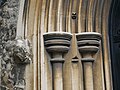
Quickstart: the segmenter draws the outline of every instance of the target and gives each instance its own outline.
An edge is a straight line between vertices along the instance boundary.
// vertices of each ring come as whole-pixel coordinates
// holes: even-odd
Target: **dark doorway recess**
[[[120,90],[120,0],[112,0],[111,7],[109,15],[109,35],[110,47],[111,61],[112,71],[113,85],[113,90]]]

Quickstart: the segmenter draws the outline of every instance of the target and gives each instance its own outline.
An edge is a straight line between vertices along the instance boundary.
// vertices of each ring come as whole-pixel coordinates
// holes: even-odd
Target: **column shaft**
[[[94,90],[93,81],[93,69],[92,62],[83,62],[83,66],[84,78],[84,86],[85,90]]]
[[[73,62],[72,65],[72,90],[79,90],[79,67],[78,69],[79,65],[78,62]]]
[[[62,63],[53,63],[53,85],[54,89],[52,90],[63,90],[63,67]]]

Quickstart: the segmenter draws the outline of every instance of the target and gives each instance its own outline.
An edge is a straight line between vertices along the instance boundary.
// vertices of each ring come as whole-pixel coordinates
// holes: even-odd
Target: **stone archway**
[[[81,61],[87,59],[82,59],[83,57],[79,52],[79,50],[81,46],[81,42],[84,43],[80,38],[81,38],[81,34],[79,33],[86,32],[84,33],[93,32],[97,33],[96,32],[101,34],[101,40],[100,45],[96,44],[96,39],[93,44],[94,44],[100,48],[98,53],[98,57],[92,57],[96,58],[96,61],[94,61],[93,68],[88,70],[86,70],[86,72],[91,71],[89,72],[93,72],[93,74],[89,74],[93,76],[93,78],[86,81],[92,81],[91,85],[94,90],[111,90],[112,88],[111,72],[110,61],[108,34],[108,18],[111,1],[112,0],[21,0],[20,5],[18,18],[17,29],[17,36],[21,36],[26,39],[30,40],[30,41],[32,45],[33,61],[30,65],[31,65],[31,67],[27,67],[25,74],[26,88],[24,89],[35,90],[53,90],[52,81],[52,66],[50,60],[50,58],[54,59],[53,57],[54,55],[49,55],[51,54],[47,52],[44,41],[45,39],[44,37],[45,33],[51,33],[49,32],[56,33],[56,32],[63,33],[71,33],[72,35],[71,44],[70,49],[67,54],[61,56],[65,58],[65,62],[63,66],[63,73],[62,77],[64,77],[63,85],[63,89],[66,90],[83,90],[85,86],[83,84],[85,80],[82,79],[84,79],[83,75],[90,76],[87,74],[83,74],[82,63]],[[69,40],[65,40],[57,37],[58,42],[53,39],[45,41],[50,44],[56,44],[62,44],[59,41],[64,42],[61,46],[69,46]],[[91,38],[92,37],[89,38],[89,34],[84,34],[87,40]],[[91,63],[84,66],[86,68],[90,65],[91,67]],[[59,88],[59,87],[58,83],[55,87]],[[88,42],[87,45],[91,44],[91,42]],[[78,43],[79,41],[79,45],[77,45]],[[55,55],[59,56],[59,54]],[[65,37],[67,36],[62,35]],[[54,40],[56,43],[53,42]],[[25,1],[27,2],[22,2]],[[85,43],[86,45],[86,40]],[[77,80],[76,82],[74,81]]]

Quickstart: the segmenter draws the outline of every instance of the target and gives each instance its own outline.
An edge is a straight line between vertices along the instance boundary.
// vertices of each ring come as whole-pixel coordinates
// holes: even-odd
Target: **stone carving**
[[[15,39],[16,35],[16,30],[17,22],[19,7],[19,0],[0,0],[0,89],[3,90],[15,90],[16,85],[20,85],[16,82],[22,81],[24,78],[22,80],[21,76],[22,78],[24,74],[22,74],[20,70],[23,70],[24,68],[24,67],[21,69],[19,68],[23,67],[13,61],[15,60],[14,57],[13,58],[12,53],[9,49],[7,52],[6,46],[7,48],[6,44],[7,45],[6,43],[10,42],[10,41]],[[16,90],[18,90],[17,88]],[[11,49],[12,51],[12,48]]]
[[[63,68],[63,64],[65,60],[64,58],[64,54],[67,53],[70,47],[72,35],[70,33],[60,32],[55,32],[53,33],[48,33],[44,34],[44,41],[45,47],[47,51],[51,57],[51,60],[50,60],[52,64],[52,67],[53,71],[52,69],[53,77],[53,86],[54,90],[63,90],[63,75],[62,77],[63,73],[62,75],[63,71],[62,72]]]
[[[80,33],[76,35],[77,41],[78,49],[82,57],[81,62],[82,60],[83,70],[84,86],[85,90],[94,90],[93,75],[93,64],[95,60],[96,59],[92,56],[96,54],[97,54],[97,53],[99,49],[101,37],[101,34],[100,33],[92,32],[83,32],[85,33]]]
[[[5,45],[6,52],[9,52],[10,56],[12,56],[16,64],[17,63],[30,63],[31,59],[30,46],[30,44],[28,40],[26,39],[27,40],[22,39],[24,40],[20,39],[16,39],[18,40],[8,41]]]
[[[3,51],[3,52],[0,58],[2,67],[2,71],[1,80],[2,78],[1,86],[2,90],[8,90],[6,89],[15,90],[24,90],[25,88],[25,79],[24,75],[26,64],[30,63],[32,59],[31,57],[32,57],[31,53],[30,53],[31,51],[30,44],[28,40],[17,39],[12,41],[8,41],[3,45],[5,45]]]

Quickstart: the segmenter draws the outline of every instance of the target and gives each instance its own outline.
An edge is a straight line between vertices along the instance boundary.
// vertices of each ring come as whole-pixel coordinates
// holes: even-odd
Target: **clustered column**
[[[84,89],[87,90],[94,90],[93,77],[93,64],[95,60],[93,57],[93,55],[94,55],[98,52],[100,43],[101,35],[98,33],[88,32],[84,32],[86,33],[81,33],[76,35],[78,47],[80,53],[82,57],[81,61],[82,59],[83,70],[84,84]]]
[[[63,90],[63,64],[65,60],[64,59],[64,54],[67,53],[70,47],[70,43],[72,36],[71,34],[67,33],[53,32],[55,33],[48,33],[44,34],[44,41],[45,47],[47,51],[51,57],[51,60],[50,61],[52,65],[53,82],[53,90]]]

